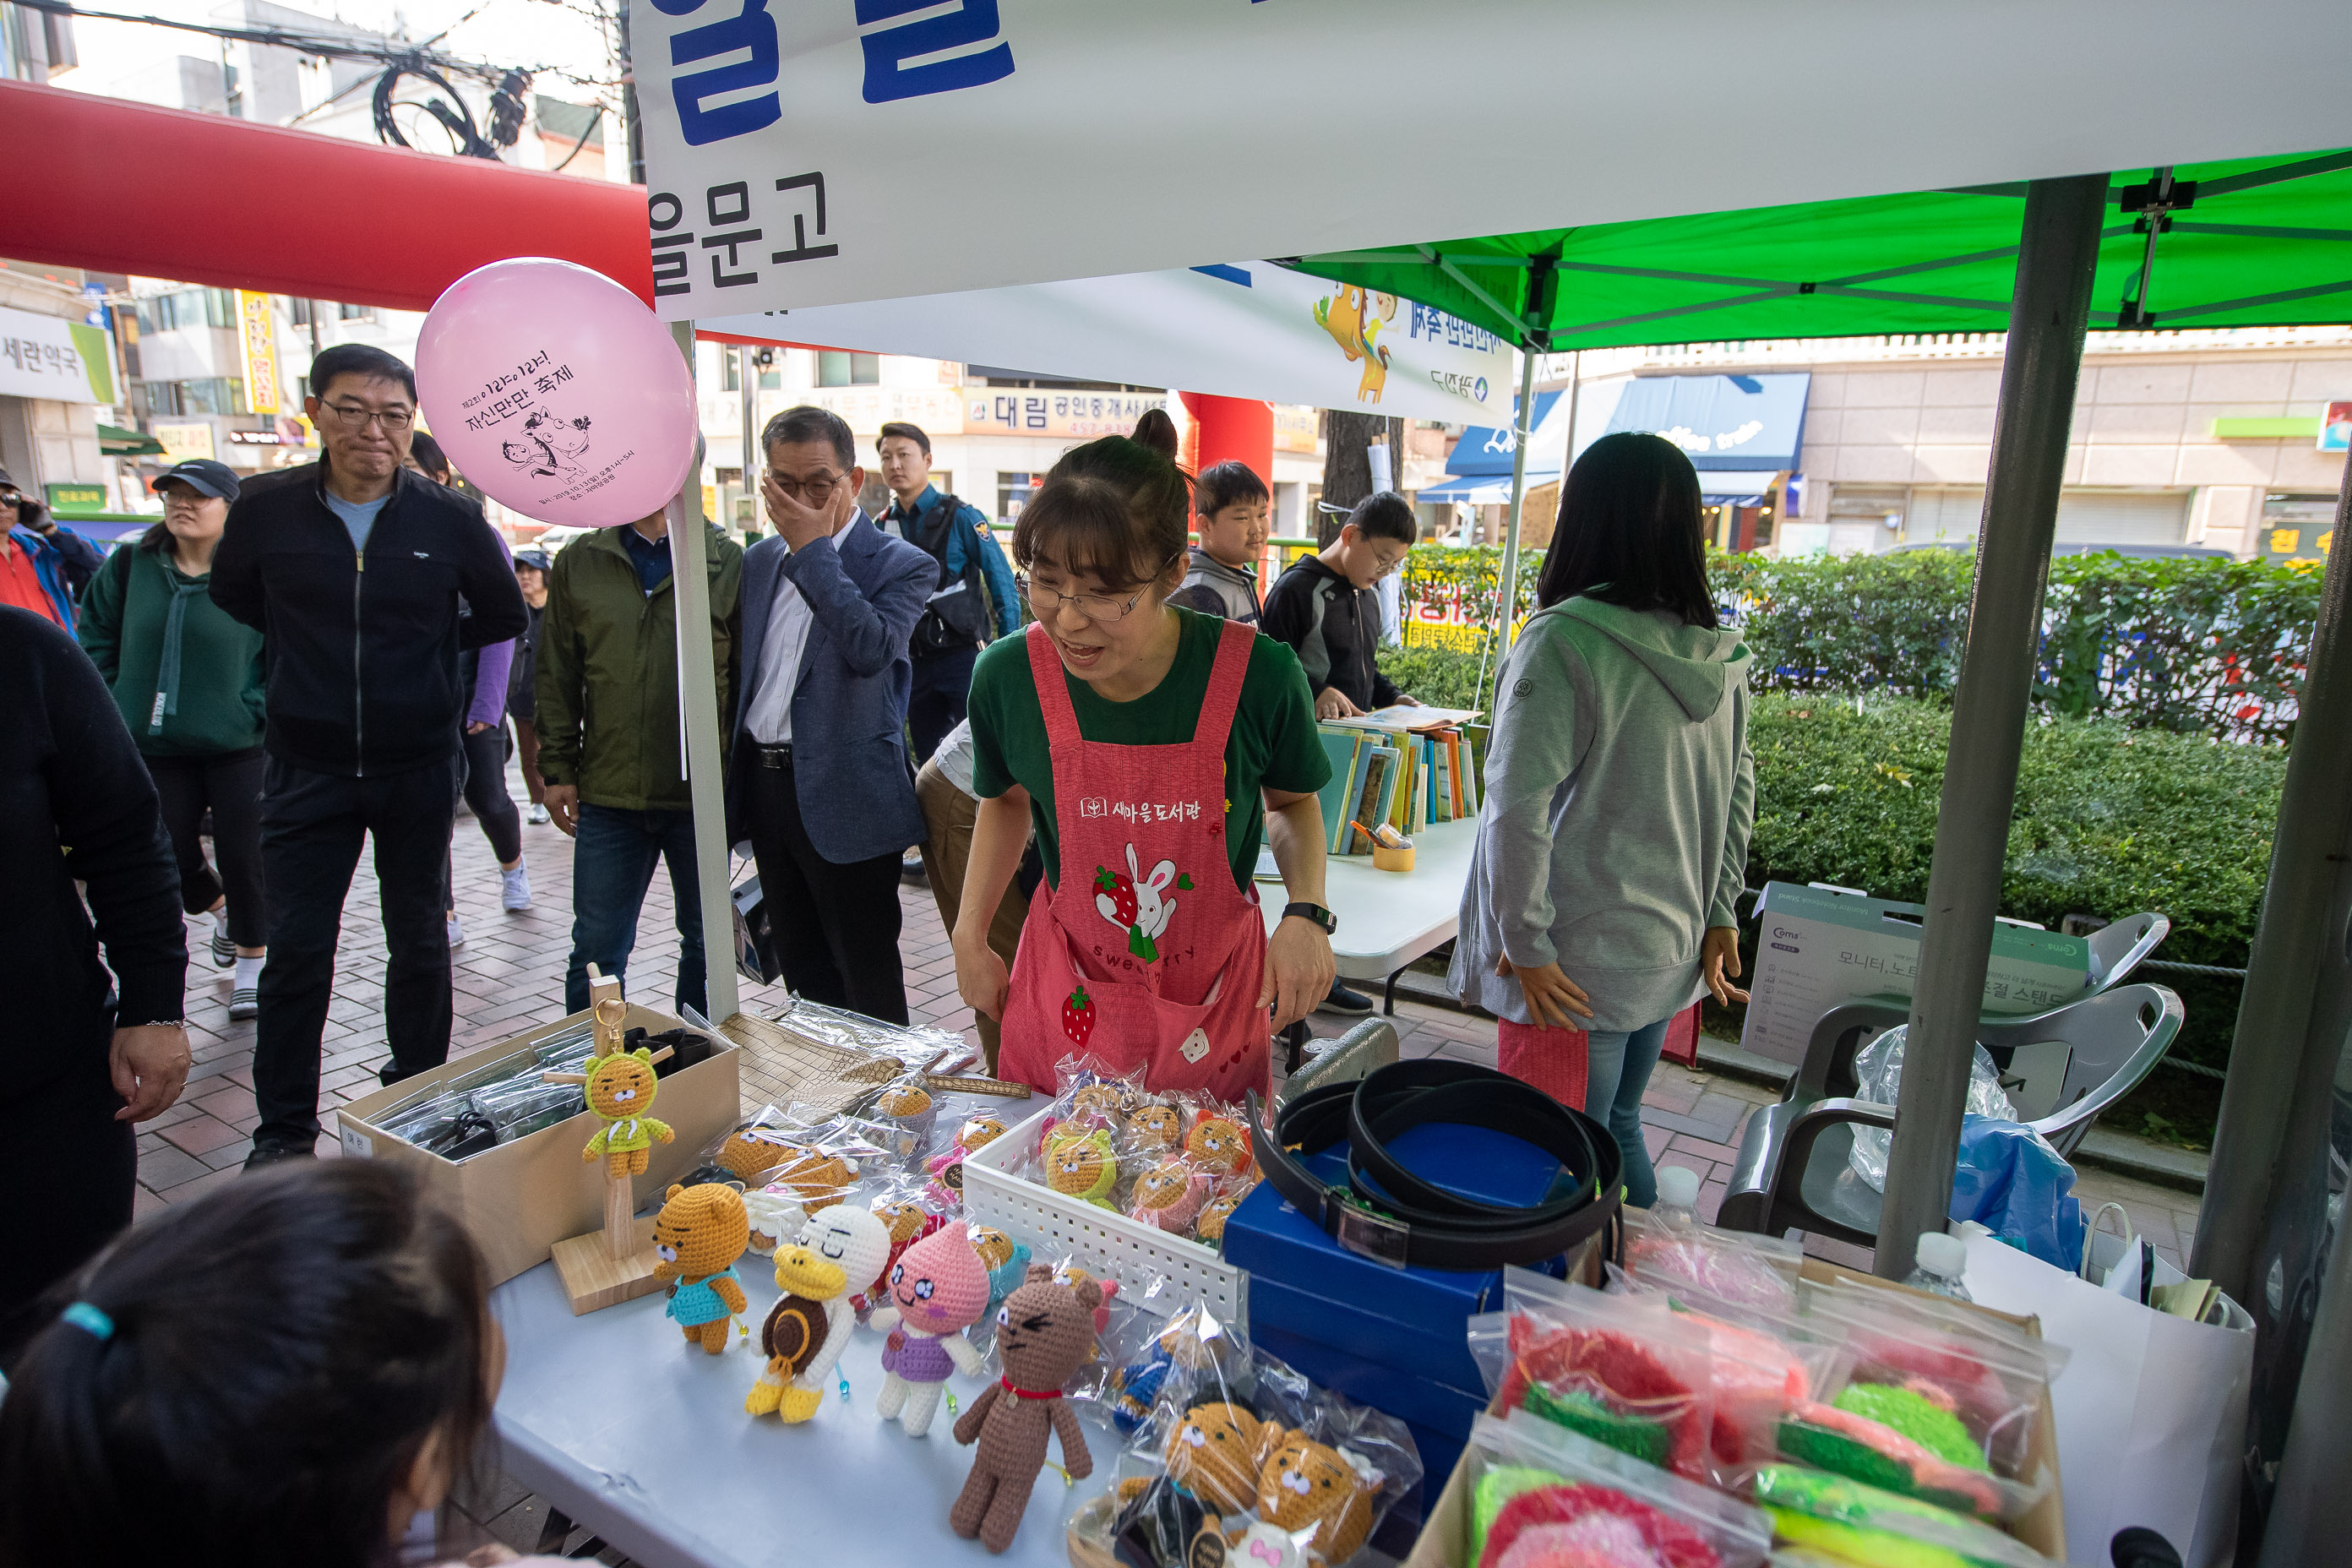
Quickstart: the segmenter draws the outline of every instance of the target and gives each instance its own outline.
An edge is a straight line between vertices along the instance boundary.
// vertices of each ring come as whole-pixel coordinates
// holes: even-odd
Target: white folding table
[[[1344,980],[1379,983],[1383,990],[1383,1013],[1393,1015],[1397,977],[1412,963],[1455,937],[1477,826],[1474,818],[1433,826],[1414,837],[1415,866],[1410,873],[1376,870],[1369,857],[1331,857],[1327,860],[1326,903],[1339,918],[1339,928],[1331,942],[1339,974]],[[1262,910],[1270,934],[1283,915],[1280,883],[1261,884]],[[1306,1033],[1303,1023],[1288,1032],[1289,1068],[1295,1071]]]

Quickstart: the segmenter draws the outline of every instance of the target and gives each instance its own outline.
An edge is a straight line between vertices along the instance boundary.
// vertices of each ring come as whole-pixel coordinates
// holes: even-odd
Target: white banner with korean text
[[[1257,261],[992,289],[790,310],[698,321],[700,329],[721,335],[997,365],[1052,377],[1101,381],[1470,424],[1506,422],[1513,404],[1516,353],[1490,331],[1433,309]]]
[[[106,331],[67,319],[0,307],[0,395],[104,405],[117,402]]]
[[[2341,32],[2341,0],[2271,0],[2224,9],[2188,0],[1984,0],[1967,7],[1855,5],[1847,0],[1702,0],[1669,6],[1513,0],[653,0],[630,13],[660,314],[672,320],[1154,270],[1241,256],[1269,257],[2336,147],[2346,142],[2340,65],[2311,41]],[[2152,43],[2117,68],[2118,27]]]

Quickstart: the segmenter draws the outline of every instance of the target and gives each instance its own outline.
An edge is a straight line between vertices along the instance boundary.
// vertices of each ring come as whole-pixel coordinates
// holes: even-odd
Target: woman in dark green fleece
[[[267,921],[258,845],[264,707],[261,634],[230,618],[206,595],[213,556],[239,484],[231,469],[213,460],[193,460],[177,465],[154,483],[165,504],[164,521],[114,553],[86,589],[78,636],[110,688],[154,781],[179,864],[184,910],[215,917],[211,949],[215,966],[235,969],[229,1016],[239,1020],[255,1016]],[[199,835],[205,810],[212,811],[217,872],[205,859]]]

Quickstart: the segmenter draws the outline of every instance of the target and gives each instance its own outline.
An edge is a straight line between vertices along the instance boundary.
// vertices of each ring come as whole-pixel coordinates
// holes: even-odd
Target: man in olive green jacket
[[[623,977],[635,942],[638,915],[657,859],[667,863],[680,941],[677,998],[681,1006],[706,1011],[705,967],[691,802],[682,766],[674,594],[666,517],[659,512],[631,525],[592,532],[564,548],[552,563],[537,658],[535,686],[544,800],[556,826],[576,838],[573,864],[574,926],[565,988],[569,1012],[589,1005],[587,965]],[[709,608],[719,712],[732,711],[742,549],[706,523]]]

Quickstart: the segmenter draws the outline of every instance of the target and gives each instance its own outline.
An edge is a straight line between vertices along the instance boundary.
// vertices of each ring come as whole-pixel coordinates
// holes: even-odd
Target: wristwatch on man
[[[1303,901],[1294,901],[1287,904],[1283,912],[1284,918],[1297,917],[1307,920],[1321,928],[1328,936],[1337,933],[1337,917],[1330,910],[1316,904]]]

